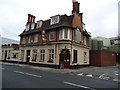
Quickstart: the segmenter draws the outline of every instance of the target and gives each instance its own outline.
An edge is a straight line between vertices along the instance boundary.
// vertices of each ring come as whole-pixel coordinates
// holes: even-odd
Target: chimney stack
[[[28,14],[28,19],[27,24],[30,23],[34,23],[35,21],[35,16],[34,16],[30,14]]]
[[[73,4],[73,7],[72,14],[77,13],[79,14],[79,7],[80,3],[77,2],[79,1],[73,0],[72,0]]]

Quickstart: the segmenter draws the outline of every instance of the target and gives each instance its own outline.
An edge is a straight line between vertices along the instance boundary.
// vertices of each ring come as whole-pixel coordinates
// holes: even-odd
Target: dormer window
[[[37,28],[40,28],[42,26],[43,22],[42,20],[38,21],[37,22]]]
[[[30,27],[29,23],[28,25],[27,23],[25,31],[28,31]]]
[[[35,23],[32,23],[31,26],[31,30],[34,29],[35,25]]]
[[[59,23],[60,17],[58,14],[57,16],[55,16],[51,17],[51,25]]]

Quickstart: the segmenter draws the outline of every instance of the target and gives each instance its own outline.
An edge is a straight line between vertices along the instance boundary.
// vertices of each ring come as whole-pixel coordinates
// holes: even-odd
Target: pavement
[[[16,66],[29,68],[38,70],[43,71],[49,72],[60,73],[73,75],[87,77],[102,79],[106,80],[110,80],[120,82],[120,77],[119,79],[120,75],[119,73],[120,69],[119,67],[120,65],[114,66],[101,67],[91,66],[84,67],[77,69],[58,69],[45,67],[35,66],[24,64],[19,64],[4,62],[0,62],[0,64],[4,64]]]

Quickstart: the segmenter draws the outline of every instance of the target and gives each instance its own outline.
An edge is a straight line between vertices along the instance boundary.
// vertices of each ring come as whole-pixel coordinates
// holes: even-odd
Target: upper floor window
[[[37,28],[40,28],[42,25],[43,21],[41,20],[39,21],[37,21]]]
[[[54,32],[50,32],[50,40],[54,40]]]
[[[35,34],[34,37],[34,42],[38,42],[38,34]]]
[[[62,39],[66,39],[71,40],[72,38],[72,31],[69,29],[63,29],[59,31],[59,39],[61,40]]]
[[[51,25],[54,24],[60,23],[59,22],[60,16],[58,15],[56,16],[51,17]]]
[[[22,44],[25,44],[26,38],[24,36],[22,39]]]
[[[42,40],[47,40],[47,35],[45,31],[43,29],[42,34]]]
[[[87,45],[86,40],[86,36],[84,36],[84,45]]]
[[[31,25],[31,29],[34,29],[35,25],[35,23],[32,23]]]
[[[32,42],[31,41],[31,36],[29,36],[28,39],[28,43]]]
[[[25,31],[28,31],[30,27],[29,23],[28,25],[27,23]]]
[[[75,42],[80,43],[81,41],[81,33],[79,28],[76,28],[75,33]]]

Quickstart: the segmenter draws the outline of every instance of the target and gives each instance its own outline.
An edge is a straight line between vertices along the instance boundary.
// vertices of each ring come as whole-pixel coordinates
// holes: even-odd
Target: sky
[[[36,16],[36,21],[41,20],[45,20],[50,19],[51,16],[58,15],[62,15],[64,14],[71,15],[72,7],[72,0],[0,0],[0,7],[3,7],[1,8],[0,9],[0,33],[2,37],[5,37],[10,38],[15,40],[19,40],[20,39],[19,34],[21,34],[25,28],[26,23],[28,18],[28,13],[32,14],[32,15]],[[77,0],[80,4],[80,12],[83,13],[83,21],[86,25],[86,29],[89,33],[90,31],[93,38],[94,37],[100,36],[108,38],[117,36],[118,34],[118,4],[119,0]]]

